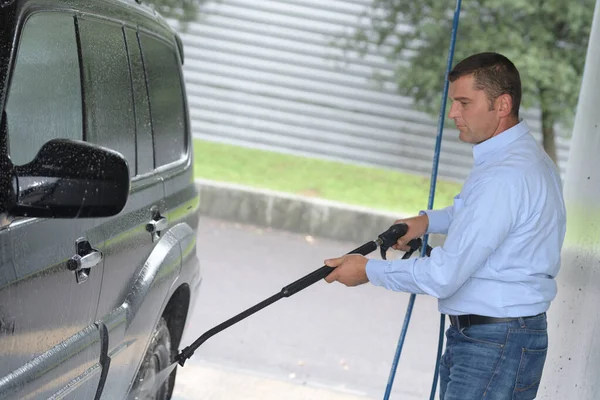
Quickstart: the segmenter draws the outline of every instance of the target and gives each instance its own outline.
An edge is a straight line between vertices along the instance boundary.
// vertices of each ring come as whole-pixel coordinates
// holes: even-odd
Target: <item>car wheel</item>
[[[150,344],[136,377],[129,398],[137,400],[167,400],[171,398],[175,380],[176,369],[165,378],[160,372],[164,370],[174,362],[174,353],[171,348],[171,343],[170,334],[165,319],[161,317],[152,335]],[[157,381],[163,379],[162,384]]]

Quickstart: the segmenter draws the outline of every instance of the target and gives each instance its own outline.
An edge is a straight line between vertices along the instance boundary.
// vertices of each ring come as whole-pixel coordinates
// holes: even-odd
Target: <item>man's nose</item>
[[[450,109],[448,114],[448,118],[453,119],[459,116],[457,104],[455,103],[451,103]]]

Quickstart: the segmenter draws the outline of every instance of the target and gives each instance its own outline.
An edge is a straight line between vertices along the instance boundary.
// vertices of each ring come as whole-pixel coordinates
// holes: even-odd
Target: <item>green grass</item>
[[[378,168],[361,166],[272,152],[216,143],[194,139],[195,177],[200,178],[242,184],[248,186],[337,201],[369,208],[406,214],[413,214],[427,207],[429,192],[429,178]],[[460,192],[460,184],[438,180],[434,207],[438,208],[451,204],[453,196]]]

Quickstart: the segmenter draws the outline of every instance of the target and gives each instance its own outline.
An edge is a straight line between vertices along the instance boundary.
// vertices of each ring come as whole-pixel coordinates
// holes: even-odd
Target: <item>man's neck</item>
[[[499,123],[497,128],[495,132],[491,137],[497,136],[503,132],[508,130],[513,127],[517,125],[519,122],[518,118],[514,117],[503,119],[499,122]]]

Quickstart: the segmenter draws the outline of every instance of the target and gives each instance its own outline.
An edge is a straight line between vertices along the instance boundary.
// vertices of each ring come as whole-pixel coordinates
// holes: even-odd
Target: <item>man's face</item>
[[[484,91],[475,89],[473,75],[466,75],[449,84],[449,96],[452,102],[448,116],[454,120],[457,128],[460,132],[459,139],[467,143],[478,144],[492,137],[497,131],[500,119],[495,106],[490,110],[490,103]]]

